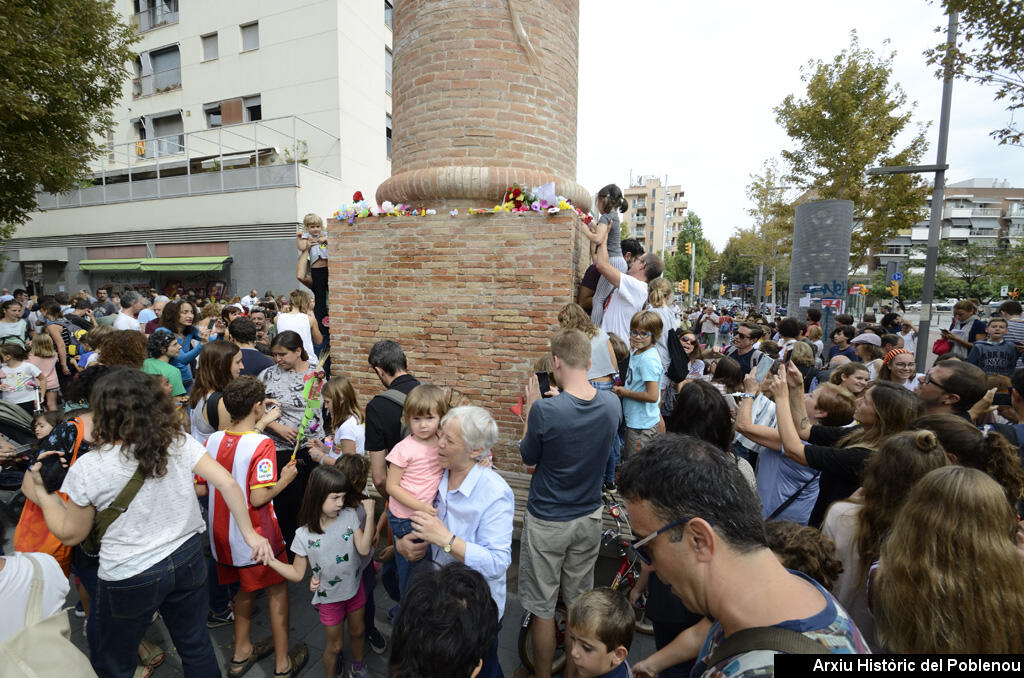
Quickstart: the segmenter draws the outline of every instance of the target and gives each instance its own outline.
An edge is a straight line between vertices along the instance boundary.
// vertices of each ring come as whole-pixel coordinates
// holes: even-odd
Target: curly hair
[[[166,474],[170,446],[182,435],[178,413],[157,378],[134,368],[120,366],[110,369],[96,381],[91,391],[90,400],[94,423],[93,436],[96,444],[120,445],[122,454],[128,459],[135,458],[145,478],[161,477]]]
[[[221,392],[232,379],[231,366],[235,357],[240,351],[239,347],[234,343],[222,340],[217,340],[207,344],[200,353],[199,367],[196,373],[189,400],[189,407],[194,408],[210,393]]]
[[[922,477],[932,470],[948,464],[947,456],[934,433],[926,430],[900,432],[885,439],[876,454],[871,456],[865,467],[862,486],[863,492],[861,498],[851,500],[862,505],[857,515],[855,538],[860,559],[858,572],[861,582],[865,581],[868,569],[878,558],[882,542],[911,487]]]
[[[788,521],[770,521],[765,523],[765,531],[770,549],[785,567],[803,572],[814,579],[824,587],[831,590],[843,569],[843,565],[837,556],[834,542],[815,528]]]
[[[125,366],[135,368],[141,368],[143,363],[147,356],[147,341],[145,335],[135,330],[119,330],[103,337],[98,348],[100,362],[109,367]]]
[[[558,315],[558,320],[559,324],[562,328],[577,329],[584,333],[588,338],[592,338],[598,334],[599,329],[591,320],[589,316],[582,307],[575,303],[569,303],[562,308]]]
[[[931,471],[912,488],[881,548],[880,562],[872,583],[877,639],[895,653],[1024,653],[1024,571],[1013,538],[1016,528],[1015,513],[1005,499],[1003,489],[983,471],[952,465]]]

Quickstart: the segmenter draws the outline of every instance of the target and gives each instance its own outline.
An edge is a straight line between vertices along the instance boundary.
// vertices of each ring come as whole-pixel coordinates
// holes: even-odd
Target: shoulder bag
[[[91,556],[98,556],[102,539],[110,525],[127,510],[130,504],[143,485],[144,477],[141,470],[137,468],[135,472],[121,491],[111,504],[97,514],[92,529],[80,546],[85,554]]]

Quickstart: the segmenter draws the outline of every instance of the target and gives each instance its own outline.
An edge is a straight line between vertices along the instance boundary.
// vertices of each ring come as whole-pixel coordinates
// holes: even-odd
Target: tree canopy
[[[691,255],[685,252],[685,243],[694,242],[695,252],[694,281],[700,281],[706,277],[711,261],[715,259],[716,253],[711,242],[704,237],[701,219],[695,212],[688,212],[685,217],[684,224],[676,236],[677,247],[675,252],[665,257],[665,277],[671,281],[689,280],[691,267]]]
[[[812,61],[802,68],[802,79],[807,87],[805,98],[788,95],[775,110],[777,120],[795,143],[795,148],[781,152],[790,167],[786,180],[806,188],[816,199],[846,199],[854,202],[854,218],[858,225],[853,235],[850,266],[852,270],[862,265],[871,253],[899,231],[910,227],[919,220],[927,189],[922,179],[912,174],[867,177],[866,170],[873,166],[917,165],[927,148],[923,126],[919,126],[907,145],[898,148],[896,139],[912,125],[913,104],[908,105],[906,96],[899,84],[891,82],[893,53],[878,57],[872,50],[862,48],[854,31],[849,45],[830,62]]]
[[[28,213],[36,208],[36,189],[57,193],[69,190],[88,172],[88,161],[98,155],[97,139],[104,137],[112,123],[111,108],[120,99],[135,36],[133,29],[121,21],[112,0],[0,0],[0,224],[2,237],[8,237],[15,226],[26,221]]]
[[[959,29],[957,43],[950,52],[950,65],[955,76],[995,87],[995,100],[1006,101],[1010,117],[1005,127],[990,133],[1001,144],[1024,145],[1024,126],[1014,120],[1014,113],[1024,108],[1024,4],[1017,0],[941,0],[946,15],[953,10],[959,13]],[[929,64],[940,65],[936,75],[942,78],[948,42],[944,41],[925,53]],[[945,34],[946,25],[936,27],[936,31]]]

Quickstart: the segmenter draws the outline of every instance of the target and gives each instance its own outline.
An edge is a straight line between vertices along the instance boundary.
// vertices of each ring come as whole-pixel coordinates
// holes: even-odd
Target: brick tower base
[[[567,211],[556,215],[512,214],[360,218],[352,224],[331,220],[327,226],[332,252],[329,275],[332,373],[352,379],[362,405],[384,388],[366,362],[370,348],[377,340],[392,339],[400,343],[408,358],[410,372],[422,381],[459,389],[471,403],[486,408],[498,423],[500,438],[494,449],[495,465],[504,470],[522,470],[517,444],[523,423],[508,409],[515,405],[536,358],[547,352],[560,308],[573,299],[577,283],[589,263],[587,240],[578,232],[579,216]]]

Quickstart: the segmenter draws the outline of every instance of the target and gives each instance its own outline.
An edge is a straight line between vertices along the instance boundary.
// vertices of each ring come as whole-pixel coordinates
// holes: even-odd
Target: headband
[[[883,363],[888,366],[894,358],[899,355],[904,354],[910,354],[911,352],[905,349],[895,348],[888,352],[883,359]]]

